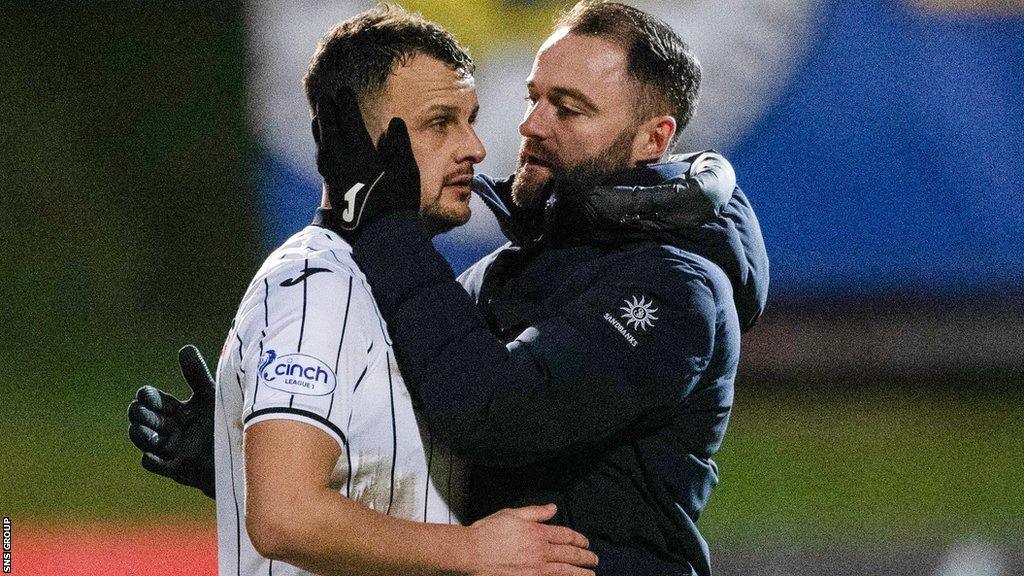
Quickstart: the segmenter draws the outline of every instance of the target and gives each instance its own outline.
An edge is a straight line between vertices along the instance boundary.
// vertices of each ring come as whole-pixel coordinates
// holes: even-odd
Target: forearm
[[[558,423],[564,416],[546,420],[529,407],[531,403],[551,407],[545,400],[548,379],[542,368],[531,362],[525,350],[514,355],[490,330],[472,299],[456,281],[448,265],[416,227],[414,214],[396,214],[364,231],[353,253],[374,289],[375,298],[395,340],[395,347],[405,383],[420,402],[421,410],[432,430],[461,457],[494,465],[493,459],[519,461],[537,448],[547,449],[564,445],[566,440],[544,433],[561,429]],[[529,428],[531,434],[524,434],[523,419],[534,414],[545,426]]]
[[[344,497],[330,488],[325,488],[279,509],[282,518],[275,519],[276,528],[267,547],[268,556],[319,574],[353,576],[395,574],[428,576],[470,573],[470,563],[467,527],[420,523],[387,516]]]
[[[379,309],[396,339],[395,345],[405,381],[414,392],[431,392],[435,383],[447,382],[442,387],[451,388],[453,411],[473,412],[488,401],[488,392],[494,389],[509,389],[504,380],[509,376],[509,354],[505,344],[492,335],[483,317],[470,297],[457,282],[450,268],[419,228],[419,221],[415,213],[398,213],[374,223],[360,237],[352,252],[371,284]],[[472,386],[473,377],[480,372],[487,374],[491,381],[479,386]],[[447,380],[450,374],[462,375],[457,381]],[[517,378],[525,380],[528,375],[520,373]]]
[[[245,517],[246,530],[257,552],[264,557],[289,563],[317,573],[356,575],[392,574],[412,574],[420,576],[467,573],[473,547],[469,527],[422,524],[388,516],[347,498],[330,487],[330,477],[340,455],[340,446],[325,432],[311,425],[289,420],[269,420],[255,423],[246,429],[244,442],[246,477]]]
[[[481,313],[426,238],[416,230],[413,215],[394,215],[364,231],[353,252],[369,280],[392,335],[405,382],[420,401],[421,412],[434,432],[461,457],[492,466],[519,465],[548,458],[582,445],[598,442],[621,430],[653,407],[670,402],[672,391],[660,394],[629,384],[636,373],[617,355],[606,351],[613,346],[622,347],[619,334],[611,332],[612,344],[596,341],[573,326],[568,317],[557,315],[524,332],[517,341],[507,346],[491,333]]]

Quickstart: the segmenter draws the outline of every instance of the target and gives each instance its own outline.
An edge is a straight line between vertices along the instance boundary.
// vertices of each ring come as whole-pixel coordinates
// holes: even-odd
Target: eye
[[[448,117],[439,117],[432,120],[427,124],[429,128],[436,131],[441,133],[445,132],[452,123],[452,119]]]
[[[562,118],[571,118],[582,115],[582,113],[578,111],[563,105],[557,105],[556,108],[557,115]]]

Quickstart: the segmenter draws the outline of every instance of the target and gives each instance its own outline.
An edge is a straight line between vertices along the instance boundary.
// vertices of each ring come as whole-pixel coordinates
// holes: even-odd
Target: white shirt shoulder
[[[242,301],[232,331],[237,345],[229,346],[238,354],[238,359],[222,359],[221,367],[236,374],[218,372],[218,381],[237,379],[242,397],[242,419],[245,427],[270,418],[298,419],[316,425],[343,444],[345,424],[341,419],[359,377],[368,364],[374,342],[389,343],[386,330],[364,276],[351,257],[351,247],[334,233],[320,227],[310,226],[293,236],[269,256],[255,276]]]

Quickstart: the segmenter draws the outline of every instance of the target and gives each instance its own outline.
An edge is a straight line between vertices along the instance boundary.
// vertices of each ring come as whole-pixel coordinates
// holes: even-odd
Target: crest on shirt
[[[631,298],[627,298],[624,302],[624,306],[618,308],[624,312],[620,316],[626,323],[627,327],[645,331],[652,326],[658,318],[655,314],[658,310],[657,308],[652,308],[653,300],[647,301],[644,296],[634,296]]]
[[[261,358],[259,366],[260,376],[266,385],[286,393],[319,396],[328,395],[336,389],[336,375],[325,363],[315,357],[299,353],[295,353],[278,356],[275,350],[271,349],[266,351]]]

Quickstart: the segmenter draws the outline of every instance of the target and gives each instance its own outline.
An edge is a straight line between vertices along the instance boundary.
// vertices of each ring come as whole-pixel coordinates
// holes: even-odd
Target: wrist
[[[445,576],[468,576],[479,572],[479,565],[481,560],[475,532],[471,527],[456,525],[423,524],[419,525],[426,530],[425,537],[422,541],[425,545],[421,555],[421,566],[426,566],[428,572]]]
[[[389,213],[373,220],[365,225],[353,245],[353,255],[369,279],[381,281],[381,278],[371,278],[375,272],[396,272],[395,267],[406,268],[411,267],[420,268],[429,267],[430,253],[436,253],[432,242],[424,229],[423,220],[417,211],[403,210]],[[389,282],[396,279],[388,278]]]
[[[445,544],[450,544],[450,548],[444,554],[448,559],[448,565],[442,567],[454,574],[469,575],[478,573],[483,556],[479,530],[471,526],[453,526],[452,536],[451,540],[445,539]]]
[[[429,240],[429,236],[425,233],[423,217],[415,210],[404,209],[402,210],[394,210],[377,215],[363,225],[361,236],[370,237],[382,235],[387,235],[390,240],[401,240],[403,245],[420,240]]]
[[[392,213],[369,224],[362,232],[353,245],[353,257],[373,288],[378,309],[389,323],[393,315],[408,299],[424,293],[432,286],[455,280],[451,267],[439,253],[424,232],[418,212],[406,210]]]

